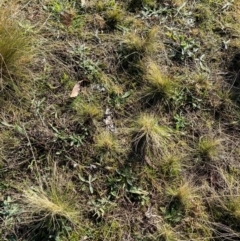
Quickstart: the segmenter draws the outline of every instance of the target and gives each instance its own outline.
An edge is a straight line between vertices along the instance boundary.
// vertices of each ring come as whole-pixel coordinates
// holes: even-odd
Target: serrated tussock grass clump
[[[198,152],[203,159],[206,158],[210,160],[213,160],[218,157],[219,154],[221,149],[221,141],[223,140],[217,138],[202,136],[199,140],[197,148]]]
[[[119,7],[115,6],[115,7],[106,11],[104,17],[105,20],[107,25],[112,29],[116,28],[117,24],[120,23],[123,17],[123,13],[121,9]]]
[[[103,130],[98,133],[100,134],[95,135],[95,147],[101,152],[120,152],[120,147],[118,142],[115,136],[111,132],[106,130]]]
[[[11,160],[13,154],[21,145],[20,139],[12,133],[14,133],[14,131],[10,131],[2,130],[1,128],[0,139],[0,164],[1,166],[3,159],[5,163]]]
[[[157,50],[157,42],[156,37],[158,30],[158,28],[154,27],[146,33],[145,37],[140,37],[138,34],[134,33],[129,33],[124,36],[122,41],[121,42],[119,53],[121,57],[122,65],[125,68],[138,67],[136,66],[140,64],[140,61],[143,57],[152,53]]]
[[[132,53],[136,52],[140,54],[149,54],[156,50],[156,43],[157,45],[156,35],[158,31],[158,27],[154,27],[146,33],[146,36],[144,37],[143,38],[134,33],[130,33],[125,35],[123,41],[122,41],[124,46],[128,53]]]
[[[213,217],[214,221],[223,223],[227,228],[229,232],[234,231],[240,232],[239,221],[240,223],[240,190],[239,181],[235,173],[234,174],[232,173],[226,172],[221,169],[219,169],[219,171],[224,182],[224,189],[217,190],[211,189],[212,193],[213,193],[212,197],[209,202],[210,209]]]
[[[81,118],[82,121],[86,121],[91,120],[91,121],[98,120],[102,118],[104,113],[102,108],[97,99],[93,98],[86,100],[84,96],[79,96],[79,97],[75,99],[72,105],[73,108],[76,112],[77,116]]]
[[[161,156],[166,153],[167,153],[168,148],[170,148],[172,144],[173,140],[173,132],[167,127],[159,125],[159,121],[157,117],[152,114],[145,113],[141,113],[138,118],[134,121],[133,126],[132,133],[133,131],[133,145],[135,152],[136,152],[141,155],[146,155]]]
[[[27,206],[27,211],[40,216],[47,219],[49,217],[52,222],[53,226],[57,221],[58,217],[64,218],[66,219],[73,224],[77,224],[79,216],[79,212],[75,209],[73,208],[72,204],[69,203],[69,201],[68,197],[62,195],[67,195],[59,192],[53,189],[48,192],[48,193],[39,188],[40,189],[36,189],[32,190],[33,189],[24,190],[23,193],[24,201]]]
[[[121,86],[114,82],[114,80],[103,72],[99,72],[99,82],[105,87],[109,94],[116,94],[118,95],[123,93],[123,90]]]
[[[0,74],[3,79],[9,79],[13,77],[13,76],[17,77],[23,73],[26,68],[26,64],[30,62],[32,58],[31,43],[31,37],[25,35],[23,29],[20,28],[16,19],[13,19],[11,9],[16,5],[8,6],[3,7],[0,3]]]
[[[76,196],[75,188],[69,176],[61,174],[55,167],[51,176],[46,182],[40,175],[38,178],[39,183],[34,187],[27,187],[22,190],[22,209],[21,218],[24,224],[27,224],[29,230],[34,230],[34,225],[38,224],[44,232],[45,237],[50,233],[55,232],[53,233],[57,234],[62,231],[66,232],[66,226],[77,227],[81,220],[81,213],[79,207],[76,205],[80,203]],[[42,236],[41,232],[37,230],[36,236]]]
[[[168,187],[166,190],[167,194],[171,196],[173,201],[184,207],[186,209],[191,208],[194,204],[194,198],[198,197],[197,190],[198,192],[197,188],[192,185],[188,182],[186,182],[184,183],[178,187]]]
[[[174,97],[179,89],[179,86],[177,82],[171,78],[167,76],[163,75],[159,68],[159,67],[154,61],[150,60],[149,60],[145,66],[145,74],[143,77],[146,84],[146,86],[144,90],[144,97],[147,101],[151,101],[155,102],[164,99],[168,100]]]
[[[173,155],[169,154],[171,155],[164,156],[159,162],[159,165],[162,173],[167,177],[176,177],[178,176],[180,172],[182,167],[181,162],[181,156]]]
[[[171,226],[172,225],[170,225],[166,223],[158,225],[158,229],[160,240],[165,241],[175,241],[179,240],[176,238],[180,235],[178,234],[177,234]]]

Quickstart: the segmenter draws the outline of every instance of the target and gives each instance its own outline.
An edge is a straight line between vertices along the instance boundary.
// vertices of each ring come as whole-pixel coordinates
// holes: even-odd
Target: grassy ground
[[[239,108],[240,100],[240,0],[203,0],[199,1],[169,0],[158,1],[154,0],[114,0],[90,1],[70,0],[8,1],[0,0],[0,203],[0,239],[6,241],[73,241],[158,240],[162,241],[215,240],[240,240],[240,112]]]

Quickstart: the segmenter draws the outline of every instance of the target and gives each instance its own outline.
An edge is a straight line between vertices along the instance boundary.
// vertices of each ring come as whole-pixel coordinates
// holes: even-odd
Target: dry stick
[[[39,33],[40,31],[46,24],[52,14],[50,13],[44,22],[40,27],[38,30]]]
[[[28,143],[30,147],[31,152],[33,157],[33,161],[34,161],[37,172],[37,173],[39,177],[36,176],[40,184],[41,190],[43,187],[43,186],[42,182],[40,178],[40,172],[38,167],[36,158],[34,152],[31,142],[26,130],[24,125],[22,125],[27,139],[28,141]]]

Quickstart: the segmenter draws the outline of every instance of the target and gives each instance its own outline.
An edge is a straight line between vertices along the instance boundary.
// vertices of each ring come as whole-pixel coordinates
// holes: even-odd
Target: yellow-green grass
[[[203,136],[203,137],[200,138],[198,144],[197,149],[199,153],[202,158],[206,158],[212,160],[216,159],[219,155],[222,148],[221,145],[222,140],[217,138]]]
[[[140,54],[140,55],[153,53],[155,51],[157,46],[157,42],[156,37],[158,32],[158,28],[156,26],[148,31],[145,37],[143,38],[134,33],[130,33],[125,35],[122,41],[122,42],[125,47],[125,51],[126,50],[128,54],[133,54],[137,53]]]
[[[155,115],[147,113],[141,113],[138,117],[133,123],[132,134],[133,132],[133,143],[134,149],[138,154],[143,155],[148,155],[158,157],[163,155],[168,152],[168,148],[171,148],[174,142],[173,133],[171,129],[165,126],[159,125],[159,119]]]
[[[98,150],[102,152],[120,152],[121,150],[118,141],[114,135],[114,134],[107,130],[100,130],[99,135],[98,133],[95,137],[95,145]]]
[[[33,37],[31,36],[27,36],[24,31],[19,25],[17,21],[12,14],[14,14],[13,10],[16,6],[13,2],[13,6],[5,6],[0,4],[1,9],[0,10],[0,72],[1,76],[4,80],[11,79],[14,77],[21,77],[27,67],[33,56],[31,45],[33,45],[32,41]]]
[[[148,101],[152,101],[156,102],[156,101],[173,99],[176,95],[180,89],[178,82],[171,77],[163,74],[160,70],[159,66],[153,61],[152,60],[148,60],[146,65],[146,63],[143,65],[145,69],[145,73],[143,77],[144,79],[145,86],[144,90],[142,94],[144,98]]]
[[[70,179],[67,175],[60,173],[54,166],[52,175],[49,179],[47,183],[42,176],[38,176],[39,185],[34,187],[27,187],[22,190],[22,199],[24,212],[23,217],[27,223],[31,224],[32,222],[37,221],[44,224],[48,224],[47,228],[50,230],[61,226],[60,222],[66,220],[68,221],[70,225],[78,225],[80,221],[81,214],[79,209],[77,206],[77,199],[74,190],[74,186]]]
[[[167,194],[171,196],[174,199],[181,205],[186,209],[188,209],[194,206],[195,204],[195,200],[198,196],[197,192],[198,190],[197,188],[193,186],[190,182],[186,182],[177,187],[168,187],[166,190]]]
[[[103,117],[104,112],[98,100],[93,98],[89,100],[86,100],[86,98],[79,95],[73,103],[73,108],[76,112],[77,116],[81,118],[82,121],[93,120],[98,120]]]

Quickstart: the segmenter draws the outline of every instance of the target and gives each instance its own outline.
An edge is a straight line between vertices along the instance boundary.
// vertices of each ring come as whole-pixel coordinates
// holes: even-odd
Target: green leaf
[[[55,132],[59,134],[61,133],[51,124],[50,125]]]
[[[138,188],[134,187],[130,189],[129,192],[134,194],[141,195],[148,195],[149,193],[148,192],[143,190],[140,188]]]
[[[88,176],[89,184],[92,180],[92,176],[91,174]]]
[[[90,193],[93,194],[93,187],[90,185],[89,184]]]
[[[122,97],[121,96],[122,99],[127,98],[131,95],[131,91],[127,91],[127,93],[126,91]]]
[[[79,174],[78,175],[79,179],[84,182],[88,182]]]
[[[15,129],[18,133],[22,134],[26,134],[24,132],[24,130],[21,126],[17,125],[15,125]]]
[[[7,127],[15,127],[13,125],[6,123],[8,122],[2,121],[4,122],[0,122],[1,124]]]
[[[98,177],[93,177],[95,178],[92,178],[91,182],[94,182],[97,178]]]

